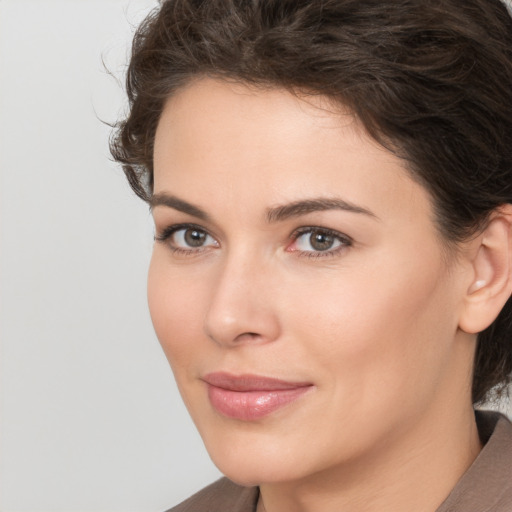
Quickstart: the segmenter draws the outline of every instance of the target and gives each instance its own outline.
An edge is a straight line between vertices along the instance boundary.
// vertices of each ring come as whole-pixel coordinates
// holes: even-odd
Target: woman
[[[436,1],[312,0],[168,0],[144,22],[136,34],[127,82],[131,110],[111,143],[114,157],[122,163],[133,190],[151,206],[157,232],[147,288],[152,319],[186,405],[216,466],[227,476],[172,510],[209,511],[507,511],[512,510],[512,426],[503,416],[474,412],[473,406],[506,387],[512,371],[512,20],[499,0]]]

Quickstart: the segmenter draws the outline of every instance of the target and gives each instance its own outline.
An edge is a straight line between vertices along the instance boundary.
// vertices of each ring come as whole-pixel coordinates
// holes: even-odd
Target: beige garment
[[[512,423],[502,415],[490,412],[477,412],[476,417],[481,441],[485,446],[471,466],[436,512],[512,512]],[[255,512],[258,498],[258,487],[245,488],[237,485],[223,477],[167,512]]]

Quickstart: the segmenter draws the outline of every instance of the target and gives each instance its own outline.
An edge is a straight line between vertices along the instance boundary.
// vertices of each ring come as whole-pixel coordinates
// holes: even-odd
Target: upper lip
[[[228,390],[241,392],[246,391],[273,391],[294,389],[313,385],[307,382],[290,382],[275,378],[249,374],[234,375],[226,372],[215,372],[204,375],[203,379],[207,384]]]

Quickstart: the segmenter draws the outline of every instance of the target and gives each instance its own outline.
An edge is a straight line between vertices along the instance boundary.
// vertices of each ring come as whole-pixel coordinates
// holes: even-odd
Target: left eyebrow
[[[296,201],[285,205],[273,207],[267,210],[267,218],[268,222],[276,222],[283,221],[290,218],[305,215],[313,212],[331,210],[341,210],[353,213],[362,214],[377,219],[379,219],[374,213],[367,209],[338,198],[313,198],[309,199]]]

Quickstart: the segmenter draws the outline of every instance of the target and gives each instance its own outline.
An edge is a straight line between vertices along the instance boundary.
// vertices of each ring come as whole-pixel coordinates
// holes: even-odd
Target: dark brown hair
[[[374,139],[406,160],[411,175],[431,193],[441,234],[452,245],[479,231],[495,208],[512,201],[512,20],[504,4],[497,0],[167,0],[146,18],[135,34],[127,81],[130,115],[119,124],[111,140],[111,153],[122,165],[134,192],[146,201],[151,196],[153,180],[153,145],[156,128],[166,99],[194,78],[209,76],[327,96],[354,112]],[[512,303],[510,299],[494,323],[479,335],[473,379],[473,402],[480,402],[512,380]]]

